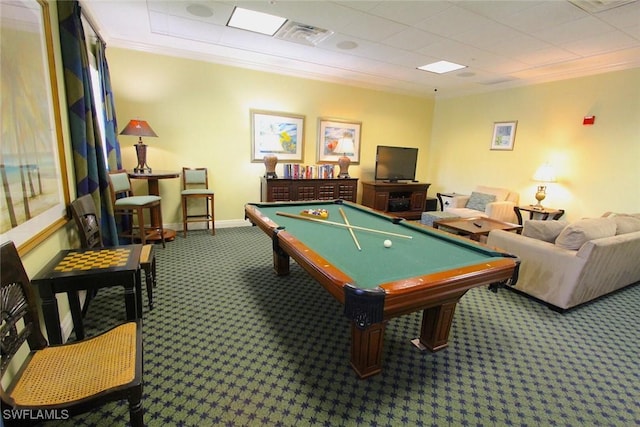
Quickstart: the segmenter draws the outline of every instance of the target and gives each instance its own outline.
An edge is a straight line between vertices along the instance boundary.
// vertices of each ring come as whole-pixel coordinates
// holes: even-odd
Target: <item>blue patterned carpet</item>
[[[409,342],[419,334],[420,312],[392,320],[386,330],[383,374],[360,381],[349,365],[349,326],[340,304],[293,262],[291,275],[277,278],[273,272],[270,239],[255,226],[217,230],[216,237],[203,232],[190,232],[186,240],[181,237],[157,250],[159,283],[152,312],[145,306],[144,342],[145,350],[145,422],[150,426],[315,426],[625,426],[640,425],[640,324],[638,320],[640,286],[636,285],[564,314],[555,313],[541,304],[504,289],[495,294],[482,287],[469,291],[457,306],[448,349],[436,353],[420,352]],[[120,290],[101,291],[89,308],[86,320],[89,333],[102,330],[124,318],[124,304]],[[114,426],[128,424],[127,404],[111,405],[62,425]]]

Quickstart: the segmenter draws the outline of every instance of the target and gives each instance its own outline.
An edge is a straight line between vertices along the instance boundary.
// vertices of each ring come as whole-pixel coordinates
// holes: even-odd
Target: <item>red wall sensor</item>
[[[593,125],[595,121],[595,116],[585,116],[583,119],[583,125]]]

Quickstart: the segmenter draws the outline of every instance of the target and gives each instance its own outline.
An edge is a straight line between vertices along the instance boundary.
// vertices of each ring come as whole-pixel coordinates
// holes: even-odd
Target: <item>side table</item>
[[[529,219],[533,219],[535,215],[540,215],[542,220],[547,220],[551,216],[551,220],[558,220],[566,211],[562,209],[558,209],[546,208],[545,207],[539,208],[534,205],[528,205],[524,206],[515,206],[514,211],[517,217],[518,222],[519,226],[523,224],[523,221],[521,211],[529,212]]]

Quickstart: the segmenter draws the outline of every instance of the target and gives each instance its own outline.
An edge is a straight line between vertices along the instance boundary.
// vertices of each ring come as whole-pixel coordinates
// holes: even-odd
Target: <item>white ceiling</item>
[[[83,0],[80,4],[109,47],[117,47],[197,59],[247,68],[421,96],[454,96],[640,67],[640,0],[575,0],[580,6],[565,0],[539,1],[292,1],[132,0]],[[315,46],[271,37],[225,26],[235,5],[284,17],[296,22],[334,32]],[[442,75],[416,70],[417,67],[440,59],[467,65],[465,69]],[[587,6],[609,9],[597,12],[584,11]],[[292,34],[298,42],[301,32]]]

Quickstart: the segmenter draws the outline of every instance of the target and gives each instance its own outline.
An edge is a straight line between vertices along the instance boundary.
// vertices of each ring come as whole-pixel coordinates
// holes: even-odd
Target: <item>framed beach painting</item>
[[[250,110],[251,122],[252,162],[262,162],[265,155],[273,155],[277,156],[278,160],[285,160],[289,162],[301,162],[303,158],[304,136],[304,126],[305,116],[296,114],[266,111],[260,110]]]
[[[318,129],[318,162],[323,163],[337,163],[339,158],[345,156],[349,158],[352,164],[359,163],[360,154],[361,132],[362,122],[338,119],[319,118]]]
[[[513,150],[516,130],[517,121],[512,121],[508,122],[498,122],[494,123],[494,127],[493,136],[491,142],[491,150]]]
[[[68,221],[66,206],[70,201],[62,135],[56,74],[50,23],[49,4],[43,1],[29,0],[18,0],[10,2],[0,2],[0,60],[2,64],[1,82],[2,102],[2,141],[0,152],[1,207],[0,212],[0,242],[13,241],[22,255],[37,245]]]

